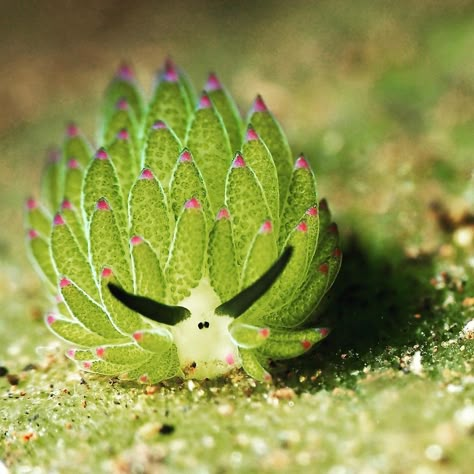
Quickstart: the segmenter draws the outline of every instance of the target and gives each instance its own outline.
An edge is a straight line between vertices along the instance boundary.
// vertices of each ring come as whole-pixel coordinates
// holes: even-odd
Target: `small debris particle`
[[[175,431],[175,427],[173,425],[169,424],[163,424],[159,431],[161,435],[162,434],[165,435],[169,435],[173,433]]]
[[[151,422],[145,424],[138,429],[137,433],[138,437],[143,440],[149,440],[153,438],[158,435],[163,427],[163,424],[159,422]]]
[[[1,366],[0,367],[0,377],[3,377],[7,375],[8,373],[8,371],[7,367]]]
[[[470,405],[455,412],[454,419],[457,425],[462,429],[471,434],[474,433],[474,406]]]
[[[465,307],[469,307],[474,306],[474,297],[467,297],[463,300],[462,305]]]
[[[27,432],[22,435],[22,440],[25,442],[27,442],[35,438],[36,437],[34,432]]]
[[[421,376],[423,373],[422,358],[421,353],[420,351],[416,351],[413,356],[411,360],[409,368],[412,373],[416,375]]]
[[[425,456],[431,461],[438,462],[442,460],[443,458],[443,450],[441,446],[436,444],[433,444],[428,446],[425,450]]]
[[[422,315],[418,313],[414,315],[414,318],[417,319],[421,319],[422,317]]]
[[[280,400],[293,400],[296,396],[296,395],[293,389],[289,387],[284,387],[278,389],[271,393],[271,397],[272,396]]]
[[[8,381],[12,386],[17,385],[19,384],[20,380],[18,376],[19,375],[13,374],[7,374],[6,376]]]
[[[474,319],[472,319],[463,327],[462,331],[462,335],[467,339],[474,339]]]
[[[230,404],[222,404],[217,407],[217,411],[220,415],[225,416],[230,416],[234,411],[234,407]]]
[[[146,395],[151,395],[155,394],[158,390],[158,386],[154,385],[150,385],[146,387],[145,390]]]
[[[21,370],[24,371],[28,371],[37,370],[37,365],[33,363],[29,363]]]
[[[68,430],[72,429],[72,425],[73,426],[71,422],[67,422],[65,425],[65,428]]]

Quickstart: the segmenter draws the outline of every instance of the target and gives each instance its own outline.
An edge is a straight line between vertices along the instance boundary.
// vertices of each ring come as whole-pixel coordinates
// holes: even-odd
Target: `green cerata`
[[[94,150],[75,124],[69,124],[62,148],[51,152],[43,174],[40,198],[26,201],[27,243],[31,259],[50,293],[52,309],[45,314],[46,324],[53,333],[71,345],[66,354],[85,371],[151,384],[174,377],[203,379],[217,377],[241,367],[258,381],[270,381],[269,362],[303,355],[328,334],[328,328],[315,327],[315,310],[333,282],[342,263],[338,232],[325,200],[318,201],[316,180],[308,160],[302,155],[293,157],[284,133],[261,97],[257,96],[245,120],[215,74],[211,73],[199,98],[184,73],[168,59],[159,73],[150,102],[146,102],[130,66],[122,65],[106,90],[98,141],[101,147]]]

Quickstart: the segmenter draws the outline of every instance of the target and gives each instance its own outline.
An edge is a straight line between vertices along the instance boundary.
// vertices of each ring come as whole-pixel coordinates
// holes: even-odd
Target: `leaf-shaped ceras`
[[[342,260],[337,227],[332,223],[326,200],[318,202],[316,181],[309,161],[303,156],[293,156],[282,128],[259,95],[244,121],[234,102],[215,74],[211,73],[198,100],[186,76],[167,59],[148,104],[130,67],[123,64],[106,90],[96,153],[75,124],[69,124],[62,149],[51,152],[43,175],[40,198],[27,200],[26,213],[27,242],[30,256],[56,306],[44,318],[52,332],[72,345],[66,352],[83,370],[152,384],[171,377],[205,378],[218,376],[241,367],[250,375],[262,381],[270,380],[268,361],[296,357],[306,352],[327,335],[329,329],[315,327],[315,309],[333,283]]]

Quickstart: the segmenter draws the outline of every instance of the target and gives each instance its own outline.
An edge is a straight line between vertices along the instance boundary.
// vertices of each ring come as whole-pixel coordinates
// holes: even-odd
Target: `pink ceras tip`
[[[310,207],[306,212],[306,214],[313,217],[318,215],[318,211],[317,207]]]
[[[111,268],[106,267],[102,269],[101,276],[103,278],[108,278],[112,276],[112,272]]]
[[[55,298],[56,303],[62,303],[64,301],[62,296],[61,294],[57,294],[56,293]]]
[[[129,105],[128,106],[128,102],[126,98],[121,98],[117,101],[116,105],[116,109],[119,110],[127,110]]]
[[[256,112],[267,112],[268,110],[267,106],[266,105],[261,96],[262,95],[257,95],[257,96],[253,104],[253,111]]]
[[[108,159],[108,155],[104,148],[100,148],[96,153],[95,158],[101,160],[106,160]]]
[[[187,201],[186,202],[184,207],[187,209],[197,209],[201,208],[201,205],[199,201],[195,198],[192,198]]]
[[[162,129],[166,129],[167,127],[166,123],[163,121],[159,120],[155,122],[154,123],[152,126],[153,129],[156,130]]]
[[[73,359],[75,358],[76,350],[74,349],[70,349],[68,350],[67,351],[67,356]]]
[[[72,158],[68,161],[67,166],[70,169],[78,169],[80,165],[79,164],[78,160],[74,158]]]
[[[105,353],[105,349],[103,347],[99,347],[97,348],[96,349],[96,353],[97,357],[101,358],[103,357]]]
[[[133,339],[137,341],[137,342],[142,340],[143,338],[143,333],[140,331],[135,331],[137,332],[133,333]]]
[[[149,380],[147,375],[145,374],[144,374],[139,377],[139,381],[142,383],[147,383],[148,381]]]
[[[256,132],[253,128],[248,128],[248,129],[246,133],[246,141],[251,141],[258,140],[259,138],[258,134]]]
[[[184,150],[181,154],[179,158],[181,162],[191,162],[192,160],[192,156],[189,150]]]
[[[56,163],[60,161],[61,157],[61,154],[59,150],[55,148],[48,151],[48,162],[52,163]]]
[[[59,284],[60,288],[64,288],[70,285],[71,285],[71,281],[67,278],[62,278]]]
[[[327,328],[320,328],[319,331],[322,337],[326,337],[329,333],[331,331]]]
[[[66,133],[69,138],[72,138],[78,136],[79,132],[79,130],[78,126],[74,123],[69,123],[67,126]]]
[[[145,169],[143,169],[141,173],[139,178],[145,180],[153,180],[154,178],[154,176],[151,170],[147,168]]]
[[[320,202],[319,205],[319,209],[323,211],[327,211],[328,209],[328,205],[327,200],[323,198]]]
[[[246,166],[246,164],[242,156],[243,155],[237,154],[233,161],[232,166],[234,168],[241,168]]]
[[[259,330],[259,336],[264,339],[268,338],[270,335],[270,329],[268,328],[263,328]]]
[[[328,231],[333,234],[338,234],[338,227],[336,223],[329,224]]]
[[[335,248],[332,253],[333,256],[337,258],[340,258],[342,256],[342,252],[341,249],[337,248]]]
[[[309,169],[309,164],[305,157],[301,155],[296,161],[295,164],[295,169],[301,169],[299,168]]]
[[[207,91],[211,91],[218,90],[222,89],[222,86],[220,82],[215,73],[210,73],[207,80],[205,87],[206,92]]]
[[[143,239],[139,236],[133,236],[130,240],[131,245],[134,246],[141,245],[139,244],[143,243]]]
[[[87,361],[85,363],[84,361],[82,365],[85,370],[86,368],[86,370],[91,368],[92,364],[91,362]]]
[[[48,325],[52,325],[56,321],[56,317],[51,313],[47,315],[46,321]]]
[[[33,198],[28,198],[26,202],[26,206],[28,210],[33,210],[37,208],[38,206],[38,205],[37,201]]]
[[[231,353],[230,353],[226,355],[225,360],[228,365],[234,365],[235,363],[235,359],[233,354]]]
[[[198,109],[205,109],[213,107],[210,99],[206,93],[204,93],[199,100]]]
[[[97,202],[96,207],[97,210],[106,211],[110,210],[110,206],[109,205],[105,199],[101,199]]]
[[[168,58],[165,63],[163,78],[165,81],[172,82],[178,82],[179,78],[179,75],[176,67],[174,63]]]
[[[324,274],[327,274],[329,270],[329,265],[326,263],[322,264],[321,264],[319,268],[319,271]]]
[[[273,228],[272,222],[269,220],[268,220],[264,222],[260,228],[260,233],[263,234],[268,234],[272,232]]]
[[[302,347],[306,350],[310,349],[312,345],[310,341],[306,340],[305,340],[301,341],[301,343]]]
[[[223,209],[220,209],[217,215],[217,220],[228,219],[230,219],[230,215],[228,210],[225,208],[221,208]]]
[[[53,222],[54,226],[63,225],[66,223],[61,215],[62,214],[57,213],[54,217]]]
[[[121,140],[128,140],[129,138],[129,134],[128,130],[124,128],[119,131],[117,135],[117,138]]]
[[[28,232],[28,236],[30,240],[32,240],[38,237],[39,235],[37,231],[33,229],[30,229]]]
[[[132,69],[128,64],[124,63],[122,63],[119,67],[118,71],[117,72],[117,76],[122,79],[128,81],[130,81],[134,79],[134,73]]]
[[[72,204],[69,200],[65,199],[61,204],[61,209],[64,210],[71,210],[72,208]]]
[[[301,232],[307,232],[308,228],[307,224],[304,220],[297,225],[297,230]]]

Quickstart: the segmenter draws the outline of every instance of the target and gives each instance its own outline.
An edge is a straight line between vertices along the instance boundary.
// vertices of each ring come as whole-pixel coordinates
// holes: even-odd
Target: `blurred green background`
[[[462,329],[474,315],[474,229],[474,2],[466,0],[380,1],[137,1],[4,1],[0,1],[0,304],[0,364],[21,378],[17,386],[0,376],[0,458],[16,472],[64,472],[75,462],[78,472],[270,472],[391,473],[470,472],[474,458],[471,447],[474,424],[473,344]],[[345,262],[324,317],[335,328],[331,336],[308,358],[277,367],[276,387],[257,386],[244,377],[190,384],[169,383],[147,392],[140,386],[109,384],[104,379],[88,376],[84,384],[40,321],[46,306],[39,283],[27,261],[23,243],[23,204],[27,196],[37,194],[46,147],[61,142],[66,121],[73,119],[94,140],[101,95],[120,60],[131,61],[145,89],[151,91],[154,74],[169,54],[187,72],[200,90],[210,70],[216,71],[245,113],[257,93],[261,93],[289,136],[295,156],[303,150],[314,166],[322,195],[328,198],[345,240]],[[158,426],[166,421],[176,429],[170,436],[161,434]]]

